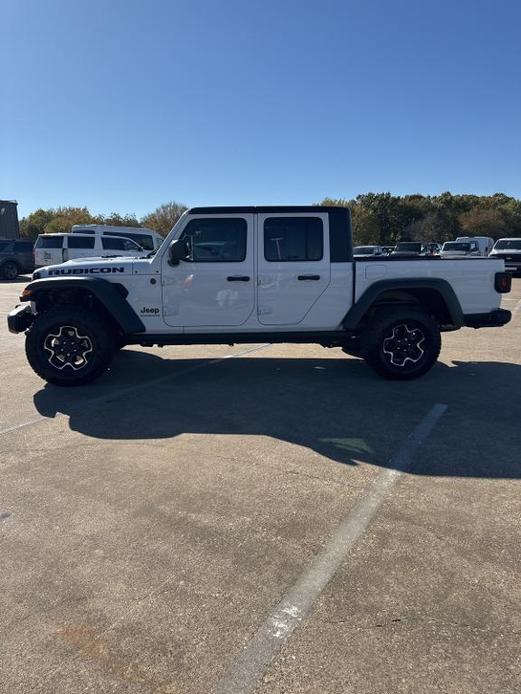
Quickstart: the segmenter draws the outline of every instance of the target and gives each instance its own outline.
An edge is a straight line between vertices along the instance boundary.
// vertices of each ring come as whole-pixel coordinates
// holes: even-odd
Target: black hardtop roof
[[[310,212],[321,213],[333,211],[344,211],[348,213],[348,208],[341,206],[302,205],[301,205],[293,206],[226,206],[204,207],[193,207],[188,210],[188,214],[219,214],[262,213],[297,213]]]

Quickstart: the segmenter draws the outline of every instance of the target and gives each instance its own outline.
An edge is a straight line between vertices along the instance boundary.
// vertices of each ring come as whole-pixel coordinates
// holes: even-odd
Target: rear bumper
[[[28,305],[19,305],[8,314],[7,318],[8,328],[11,333],[18,333],[23,332],[29,328],[33,321],[35,316],[31,311],[31,307]]]
[[[468,314],[464,316],[464,325],[470,327],[476,328],[489,327],[499,327],[508,323],[511,319],[511,312],[504,309],[496,309],[488,313],[478,314]]]

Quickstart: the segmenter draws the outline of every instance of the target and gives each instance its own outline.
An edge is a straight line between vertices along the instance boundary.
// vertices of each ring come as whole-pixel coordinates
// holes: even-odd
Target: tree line
[[[504,236],[521,236],[521,200],[499,193],[489,196],[480,196],[468,194],[456,195],[446,192],[436,196],[417,194],[398,196],[387,193],[368,193],[359,195],[353,199],[336,199],[326,198],[316,205],[336,205],[349,207],[352,213],[354,242],[361,245],[372,244],[393,245],[400,241],[435,241],[442,242],[453,239],[460,235],[472,235],[489,236],[495,239]],[[69,232],[72,225],[90,223],[131,226],[143,226],[154,229],[164,236],[187,208],[184,204],[172,201],[162,205],[140,219],[133,215],[114,213],[107,215],[92,215],[86,207],[62,207],[54,209],[39,209],[20,220],[21,234],[34,240],[40,233]]]
[[[184,204],[171,201],[160,206],[150,213],[139,219],[134,214],[121,214],[114,212],[107,215],[100,214],[96,215],[91,213],[87,207],[62,207],[36,210],[20,220],[20,231],[21,235],[32,240],[36,239],[39,234],[50,233],[69,233],[73,225],[80,224],[101,224],[117,226],[144,227],[153,229],[165,236],[187,208]]]

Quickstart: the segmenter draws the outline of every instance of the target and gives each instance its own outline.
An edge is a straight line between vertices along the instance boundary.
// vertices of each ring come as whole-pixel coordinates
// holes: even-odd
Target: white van
[[[39,267],[57,264],[78,258],[120,256],[144,257],[148,254],[142,247],[133,240],[128,238],[119,238],[111,236],[80,234],[57,233],[55,234],[42,234],[38,236],[34,249],[35,266]]]
[[[151,229],[136,227],[116,226],[89,224],[80,224],[78,225],[73,225],[71,231],[73,233],[102,235],[129,238],[133,240],[143,248],[148,251],[157,250],[161,245],[164,239],[159,233]]]
[[[494,245],[494,241],[491,237],[473,236],[462,236],[456,238],[456,242],[470,242],[475,241],[478,245],[479,251],[479,255],[484,256],[488,256]]]

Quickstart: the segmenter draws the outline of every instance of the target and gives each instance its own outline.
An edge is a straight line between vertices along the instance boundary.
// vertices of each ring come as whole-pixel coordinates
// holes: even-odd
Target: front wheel
[[[421,376],[431,369],[438,359],[441,347],[441,337],[439,327],[432,317],[419,308],[412,307],[383,310],[377,313],[363,335],[361,340],[362,354],[368,365],[380,375],[390,379],[401,380],[411,380]]]
[[[35,319],[26,336],[26,354],[29,362],[34,371],[47,382],[62,386],[83,385],[92,381],[104,372],[111,360],[115,349],[112,329],[101,317],[88,310],[65,306],[44,312]]]

